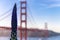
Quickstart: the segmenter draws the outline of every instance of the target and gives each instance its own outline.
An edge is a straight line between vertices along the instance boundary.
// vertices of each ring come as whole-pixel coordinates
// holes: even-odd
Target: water
[[[60,40],[60,36],[50,37],[46,39],[46,40]],[[28,37],[28,40],[41,40],[42,38],[36,38],[36,37],[31,38],[31,37]],[[0,37],[0,40],[10,40],[10,37]],[[18,40],[20,40],[20,38],[18,37]],[[24,39],[23,40],[24,40]],[[45,40],[45,39],[44,39]]]

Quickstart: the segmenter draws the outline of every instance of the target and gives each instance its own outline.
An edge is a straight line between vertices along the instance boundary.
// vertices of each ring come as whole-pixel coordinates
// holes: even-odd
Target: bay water
[[[55,37],[51,37],[44,39],[44,38],[32,37],[28,37],[27,40],[60,40],[60,36],[53,36]],[[0,37],[0,40],[10,40],[10,37]],[[20,40],[19,36],[17,39],[18,40]],[[24,40],[24,38],[22,39]]]

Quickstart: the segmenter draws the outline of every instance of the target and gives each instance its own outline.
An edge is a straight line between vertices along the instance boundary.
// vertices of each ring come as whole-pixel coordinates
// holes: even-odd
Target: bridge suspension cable
[[[7,11],[0,16],[0,17],[4,17],[0,19],[0,21],[4,20],[5,19],[11,15],[11,13],[8,13],[13,9],[11,9]]]
[[[29,10],[29,15],[27,16],[30,16],[33,22],[32,22],[36,27],[37,24],[32,14],[33,14],[29,6],[29,3],[27,7],[29,9],[28,12]]]
[[[4,16],[9,13],[12,9],[13,8],[10,9],[1,15],[0,16],[0,17]]]
[[[29,10],[28,9],[29,13],[27,15],[30,23],[32,24],[30,25],[34,25],[37,24],[32,14],[32,12],[30,8],[29,9],[29,4],[27,7]],[[10,15],[11,17],[11,13],[8,12],[12,12],[13,7],[1,15],[0,16],[0,17],[4,17],[0,19],[0,21],[1,21],[9,17]],[[18,9],[21,7],[18,6],[17,10]],[[17,3],[19,5],[20,1]],[[32,21],[33,21],[33,22],[32,23]]]
[[[34,25],[34,23],[32,23],[32,19],[31,21],[30,16],[29,16],[26,18],[30,20],[26,20],[29,21],[30,25]]]
[[[0,19],[0,21],[1,21],[9,17],[11,14],[9,14],[4,17]]]
[[[8,12],[12,12],[13,7],[1,15],[0,16],[0,21],[1,21],[9,17],[10,15],[11,17],[11,13]],[[18,7],[17,9],[19,9],[19,6]],[[20,2],[19,0],[18,5],[19,5],[19,1]],[[2,17],[2,18],[1,19],[1,17]]]

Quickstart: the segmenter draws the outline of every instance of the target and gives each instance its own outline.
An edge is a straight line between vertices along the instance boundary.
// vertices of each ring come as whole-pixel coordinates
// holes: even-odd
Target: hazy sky
[[[60,0],[27,0],[27,4],[28,2],[27,6],[27,10],[28,12],[27,11],[28,15],[28,27],[31,28],[40,28],[38,29],[43,28],[44,29],[45,24],[43,23],[47,22],[48,24],[48,29],[51,30],[58,32],[60,32]],[[18,26],[20,22],[20,10],[19,5],[20,7],[20,2],[19,1],[21,0],[0,0],[0,26],[11,26],[11,19],[12,9],[15,3],[17,4],[17,8],[18,12],[17,10],[18,20]],[[6,13],[9,9],[10,11],[7,13]],[[31,17],[32,16],[34,17]],[[5,18],[4,19],[4,17],[5,17]]]

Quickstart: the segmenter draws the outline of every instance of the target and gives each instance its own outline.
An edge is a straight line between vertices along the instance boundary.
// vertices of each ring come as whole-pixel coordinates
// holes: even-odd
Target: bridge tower
[[[44,40],[49,40],[47,39],[48,37],[48,27],[46,26],[48,26],[46,22],[45,23],[45,34],[43,38],[41,39]]]
[[[23,24],[25,29],[24,31],[24,40],[27,40],[27,1],[25,0],[21,0],[20,3],[20,30],[21,28],[20,33],[20,40],[22,40],[23,38],[23,33],[22,35],[23,31],[22,33],[23,28],[22,30]]]
[[[48,37],[48,25],[49,24],[45,23],[45,31],[46,29],[45,35],[46,33],[45,37]]]
[[[45,30],[48,30],[47,26],[48,26],[46,22],[45,24]]]
[[[48,30],[48,25],[49,24],[45,23],[45,40],[49,40],[47,39],[48,37],[48,33],[49,35]]]

